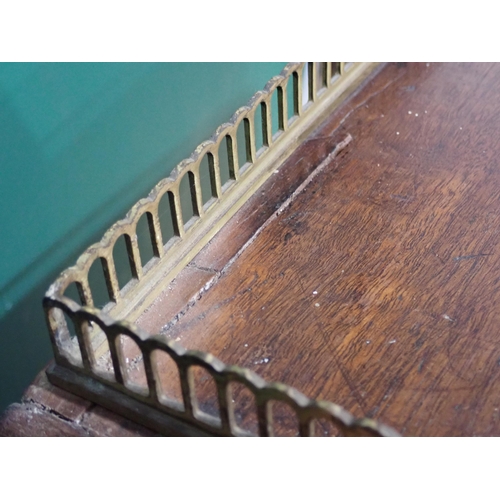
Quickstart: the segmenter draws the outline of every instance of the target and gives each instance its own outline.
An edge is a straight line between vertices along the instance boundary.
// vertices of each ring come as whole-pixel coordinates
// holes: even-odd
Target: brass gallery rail
[[[329,420],[344,435],[397,435],[392,429],[370,419],[357,419],[334,403],[311,400],[295,389],[279,383],[267,383],[250,370],[226,365],[208,353],[187,350],[174,341],[142,332],[133,322],[250,197],[295,150],[303,136],[313,129],[377,65],[364,63],[296,63],[287,65],[280,75],[270,80],[263,91],[256,93],[247,106],[240,108],[229,122],[219,127],[211,139],[203,143],[166,178],[157,184],[148,197],[136,203],[124,219],[113,225],[99,242],[85,251],[74,266],[64,271],[46,293],[44,305],[56,362],[48,371],[50,381],[165,434],[242,436],[250,434],[236,425],[230,387],[234,383],[246,386],[255,397],[260,436],[273,436],[272,401],[283,401],[296,412],[300,436],[314,435],[314,422],[320,419]],[[216,383],[220,417],[214,417],[201,411],[198,406],[192,370],[196,365],[205,368]],[[157,350],[169,355],[178,368],[182,391],[182,403],[163,396],[153,356]],[[137,387],[128,377],[123,349],[122,335],[135,343],[141,352],[147,379],[147,388]],[[95,307],[88,275],[95,260],[102,264],[109,297],[109,303],[100,310]],[[125,238],[133,280],[120,290],[112,249],[121,235]],[[147,218],[154,257],[142,267],[136,226],[144,214]],[[165,195],[168,199],[174,236],[164,242],[158,211],[160,202]],[[186,176],[189,182],[189,194],[194,216],[188,222],[182,211],[180,184]],[[208,160],[211,197],[204,200],[200,177],[200,166],[205,156]],[[97,360],[106,353],[112,360],[112,371],[103,370]],[[80,304],[64,294],[73,282],[79,291]],[[273,134],[272,102],[277,102],[277,132]],[[228,181],[223,184],[221,166],[223,157],[228,166]],[[67,321],[73,322],[76,339],[71,336]],[[238,140],[238,127],[244,128],[244,140]],[[261,117],[260,127],[256,126],[258,109]],[[243,156],[247,159],[241,166],[237,159]]]

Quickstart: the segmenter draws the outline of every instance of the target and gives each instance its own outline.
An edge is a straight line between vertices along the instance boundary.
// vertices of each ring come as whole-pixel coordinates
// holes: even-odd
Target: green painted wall
[[[97,64],[77,63],[73,64],[0,64],[0,412],[10,403],[19,399],[24,389],[52,355],[41,306],[42,297],[50,282],[89,245],[100,239],[105,230],[164,177],[201,142],[207,138],[273,76],[280,72],[286,63],[231,63]]]

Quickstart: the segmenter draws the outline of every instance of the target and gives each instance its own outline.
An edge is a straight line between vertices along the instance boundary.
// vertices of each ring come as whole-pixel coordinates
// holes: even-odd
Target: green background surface
[[[60,271],[72,264],[86,247],[99,240],[109,226],[124,215],[134,202],[145,195],[202,141],[206,139],[275,74],[279,74],[286,63],[88,63],[0,64],[0,412],[10,403],[16,401],[35,376],[53,356],[41,306],[44,292]]]

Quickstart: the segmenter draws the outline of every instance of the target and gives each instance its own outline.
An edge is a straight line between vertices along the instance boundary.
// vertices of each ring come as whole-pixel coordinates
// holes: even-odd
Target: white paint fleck
[[[393,340],[389,341],[389,344],[393,344],[397,342],[396,341],[394,338]]]
[[[396,134],[397,135],[401,134],[397,131]]]
[[[317,295],[318,294],[317,290],[315,290],[311,293],[314,295]]]
[[[126,363],[129,363],[129,359],[128,356],[126,359]]]
[[[411,115],[412,113],[412,111],[408,111],[408,114]]]
[[[274,174],[278,174],[279,172],[279,170],[275,170],[274,173]]]
[[[267,364],[270,360],[270,359],[266,357],[267,358],[264,358],[260,360],[254,362],[255,365],[260,364]]]
[[[461,130],[464,128],[460,127],[458,128]]]
[[[366,344],[370,344],[370,342],[372,341],[368,340],[367,339]]]
[[[315,303],[315,307],[320,307],[320,304],[319,303]]]
[[[415,116],[418,117],[418,113],[415,113]]]
[[[450,315],[445,314],[443,314],[443,318],[448,321],[452,322],[455,320],[453,319],[449,316]]]
[[[248,347],[248,344],[246,343],[245,342],[244,347]]]

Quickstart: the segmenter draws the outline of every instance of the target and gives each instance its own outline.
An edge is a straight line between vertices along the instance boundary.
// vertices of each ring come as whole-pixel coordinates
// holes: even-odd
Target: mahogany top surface
[[[345,150],[308,184],[281,214],[277,214],[202,296],[183,311],[176,322],[163,329],[168,337],[177,338],[186,347],[208,351],[226,362],[250,368],[265,378],[290,384],[310,397],[331,400],[357,415],[379,419],[405,435],[500,435],[500,341],[496,339],[500,315],[500,258],[499,245],[500,189],[499,150],[500,64],[412,64],[387,66],[353,98],[330,117],[327,123],[308,141],[308,148],[330,146],[350,133],[352,140]],[[216,242],[210,254],[193,262],[206,272],[221,270],[214,257],[230,240]],[[146,323],[152,332],[161,330],[159,307]],[[232,234],[246,220],[237,214]]]

